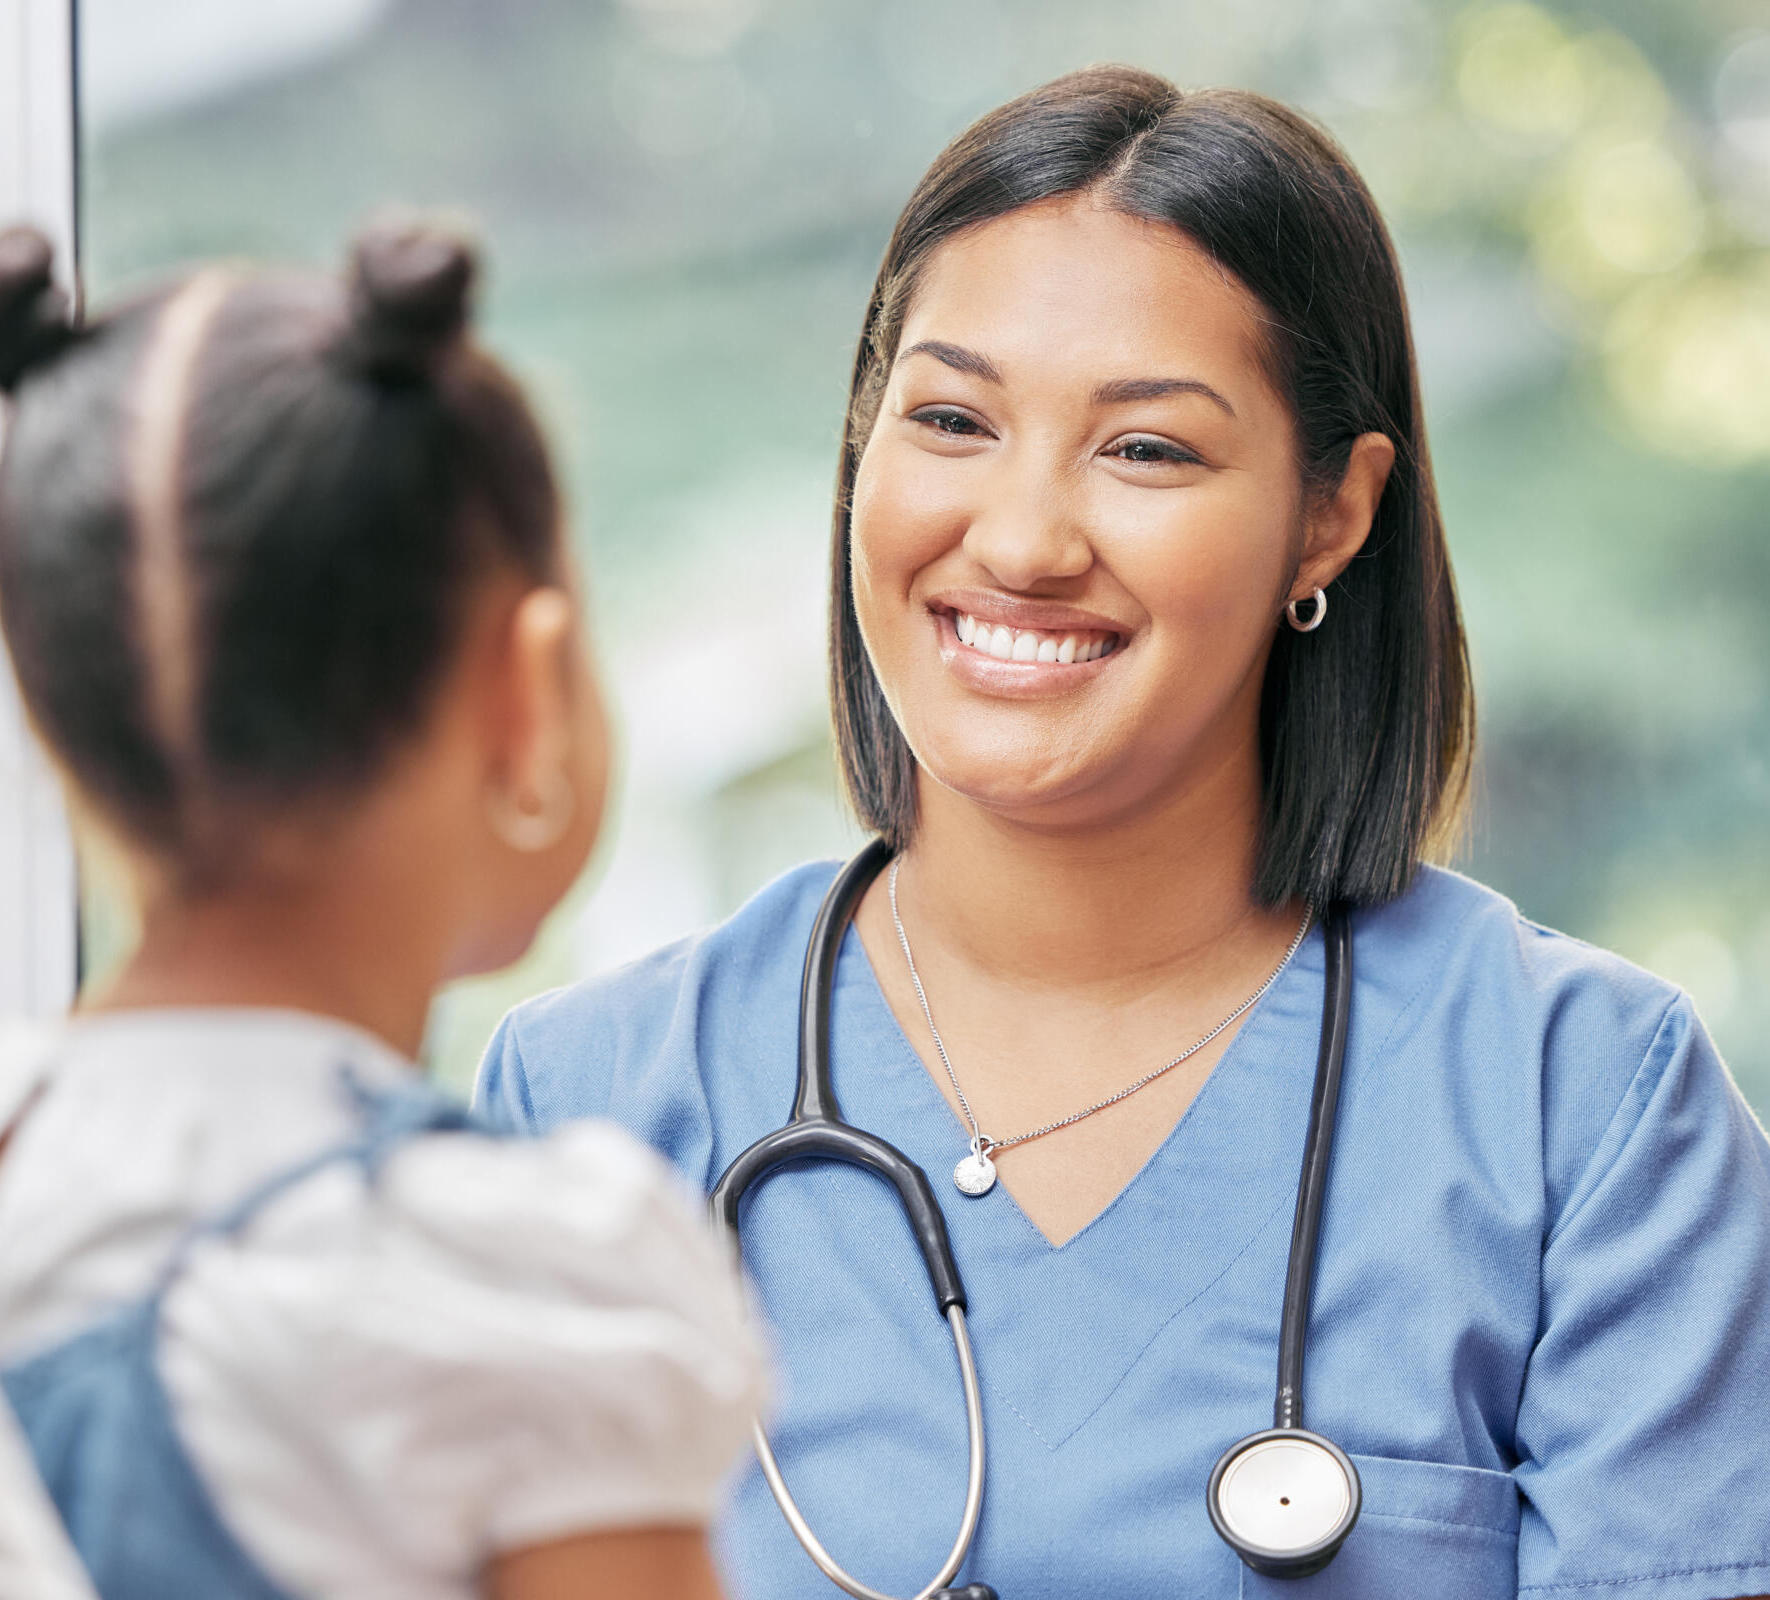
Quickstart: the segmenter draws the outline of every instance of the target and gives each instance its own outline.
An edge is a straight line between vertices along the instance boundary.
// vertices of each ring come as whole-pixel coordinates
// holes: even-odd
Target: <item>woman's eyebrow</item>
[[[1159,398],[1175,394],[1197,394],[1213,402],[1232,418],[1236,415],[1233,406],[1222,394],[1203,381],[1191,379],[1142,378],[1109,380],[1096,387],[1091,398],[1096,405],[1118,404]]]
[[[1105,381],[1096,387],[1091,398],[1095,405],[1120,404],[1180,394],[1197,394],[1211,401],[1232,417],[1236,415],[1233,405],[1217,390],[1201,380],[1173,378],[1129,378]],[[998,367],[984,354],[941,340],[923,340],[902,350],[897,357],[899,361],[918,354],[930,356],[955,370],[995,384],[1002,384],[1004,380]]]
[[[996,384],[1004,382],[999,369],[985,355],[941,340],[924,340],[902,351],[896,359],[901,360],[916,354],[930,355],[953,369]]]

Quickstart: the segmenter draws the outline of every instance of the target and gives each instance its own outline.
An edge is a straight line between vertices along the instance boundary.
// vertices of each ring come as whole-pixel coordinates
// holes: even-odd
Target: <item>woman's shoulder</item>
[[[840,865],[833,860],[800,864],[767,883],[725,920],[668,944],[635,961],[549,992],[519,1006],[511,1013],[526,1033],[538,1032],[563,1021],[570,1026],[617,1011],[625,1016],[644,1015],[671,1007],[686,990],[703,991],[710,987],[746,985],[775,978],[784,963],[796,983],[803,960],[804,942],[824,894]]]
[[[1606,1013],[1615,1028],[1628,1032],[1651,1031],[1670,1006],[1688,1002],[1678,987],[1611,951],[1529,919],[1505,894],[1444,866],[1423,865],[1408,891],[1390,903],[1360,911],[1355,926],[1362,942],[1370,944],[1377,959],[1405,982],[1442,985],[1504,999],[1528,1015],[1548,1017],[1569,1005],[1591,1008],[1591,1022]]]
[[[577,1116],[618,1114],[647,1139],[681,1157],[664,1127],[674,1103],[697,1093],[684,1079],[696,1077],[709,1054],[698,1047],[714,1034],[749,1055],[792,1034],[806,943],[820,902],[839,866],[835,861],[802,864],[770,882],[724,922],[661,948],[631,964],[536,997],[509,1012],[489,1046],[476,1084],[475,1105],[499,1125],[534,1130]]]
[[[1523,1128],[1533,1125],[1552,1209],[1572,1197],[1594,1158],[1638,1127],[1656,1099],[1674,1095],[1749,1134],[1751,1119],[1688,995],[1680,987],[1601,947],[1534,922],[1504,895],[1454,871],[1425,866],[1407,893],[1386,905],[1361,911],[1354,922],[1357,993],[1374,1015],[1364,1044],[1378,1061],[1427,1065],[1450,1099],[1465,1108],[1485,1107],[1496,1138],[1516,1140]]]

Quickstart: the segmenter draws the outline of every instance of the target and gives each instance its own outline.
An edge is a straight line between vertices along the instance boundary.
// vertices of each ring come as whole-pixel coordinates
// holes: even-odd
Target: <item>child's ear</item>
[[[575,618],[572,600],[561,588],[539,587],[521,596],[505,623],[499,691],[494,700],[494,726],[488,729],[492,759],[488,775],[487,814],[494,833],[511,848],[528,853],[547,849],[563,836],[584,797],[577,794],[572,772],[574,717],[572,670]]]

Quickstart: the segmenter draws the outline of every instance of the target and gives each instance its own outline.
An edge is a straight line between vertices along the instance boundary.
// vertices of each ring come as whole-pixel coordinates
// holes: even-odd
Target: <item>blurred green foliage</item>
[[[829,481],[860,308],[895,212],[930,156],[973,115],[1031,83],[1096,59],[1126,59],[1192,84],[1238,83],[1302,104],[1350,147],[1393,223],[1409,274],[1438,470],[1476,657],[1482,724],[1476,807],[1464,864],[1539,919],[1618,949],[1690,986],[1760,1114],[1770,1105],[1770,286],[1770,37],[1760,5],[1742,0],[1445,6],[1414,0],[1134,0],[1097,11],[1062,0],[892,0],[403,0],[322,55],[137,116],[92,125],[85,208],[89,277],[99,296],[188,258],[221,253],[329,260],[360,217],[389,201],[465,208],[494,242],[489,335],[537,387],[563,453],[595,575],[597,612],[616,679],[699,572],[821,560],[815,495],[756,500],[759,480]],[[723,910],[801,848],[824,844],[834,791],[820,725],[811,713],[749,769],[708,780],[689,802]],[[587,964],[573,908],[520,969],[454,995],[440,1014],[438,1058],[460,1078],[503,1004]],[[125,52],[157,7],[93,0],[84,9],[87,52]]]

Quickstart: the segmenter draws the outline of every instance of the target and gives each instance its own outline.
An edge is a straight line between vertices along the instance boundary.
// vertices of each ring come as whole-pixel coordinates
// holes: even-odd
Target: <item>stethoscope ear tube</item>
[[[939,1571],[914,1600],[996,1600],[988,1585],[975,1584],[949,1591],[946,1587],[963,1563],[975,1535],[983,1499],[986,1460],[981,1394],[966,1321],[966,1294],[953,1254],[945,1220],[925,1173],[890,1143],[843,1121],[831,1080],[828,1039],[834,976],[842,940],[867,888],[889,860],[892,852],[882,841],[874,841],[841,870],[819,909],[810,938],[801,986],[801,1025],[797,1087],[790,1122],[741,1151],[720,1177],[709,1199],[713,1217],[737,1244],[743,1196],[783,1164],[804,1160],[831,1160],[866,1168],[884,1178],[896,1191],[921,1251],[937,1305],[950,1327],[964,1390],[969,1451],[966,1497],[957,1538]],[[856,1600],[893,1600],[847,1573],[823,1546],[795,1503],[759,1418],[753,1423],[753,1441],[764,1478],[792,1531],[819,1570]]]
[[[925,1172],[889,1142],[844,1122],[832,1083],[829,1055],[831,997],[842,941],[864,894],[891,858],[891,848],[882,840],[873,840],[841,869],[820,906],[809,938],[801,982],[799,1057],[794,1104],[788,1124],[756,1141],[731,1162],[713,1190],[710,1203],[715,1220],[738,1237],[740,1203],[750,1188],[778,1167],[791,1161],[825,1159],[866,1167],[884,1178],[896,1191],[916,1239],[941,1314],[967,1305],[963,1283],[953,1256],[945,1219]]]
[[[802,973],[796,1090],[790,1121],[821,1119],[840,1123],[841,1114],[832,1083],[829,1048],[832,995],[841,946],[866,891],[892,858],[892,848],[882,839],[872,840],[839,871],[818,909],[808,941]]]

